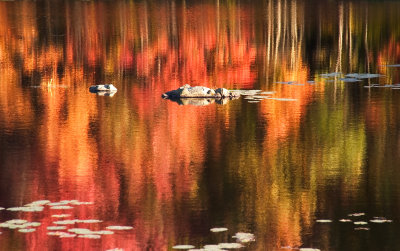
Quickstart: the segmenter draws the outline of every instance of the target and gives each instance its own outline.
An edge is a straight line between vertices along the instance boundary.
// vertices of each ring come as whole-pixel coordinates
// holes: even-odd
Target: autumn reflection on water
[[[55,201],[70,199],[95,202],[93,206],[78,207],[69,212],[76,218],[100,219],[104,221],[97,228],[113,224],[132,225],[134,230],[103,237],[99,240],[63,239],[47,235],[46,227],[52,224],[51,210],[35,213],[0,212],[1,221],[22,218],[43,222],[35,233],[23,234],[4,229],[0,239],[1,250],[70,250],[122,248],[126,250],[165,250],[177,244],[200,245],[232,241],[231,236],[239,230],[256,234],[256,242],[247,245],[249,250],[277,250],[281,247],[314,247],[323,250],[376,250],[379,245],[396,249],[400,244],[395,237],[400,232],[397,225],[400,193],[396,168],[399,163],[399,94],[394,90],[372,90],[361,87],[370,84],[394,84],[400,80],[400,70],[381,66],[400,62],[398,18],[399,3],[327,2],[277,0],[264,2],[218,1],[193,2],[189,1],[91,2],[0,2],[0,207],[20,206],[39,199]],[[233,89],[257,89],[274,92],[274,97],[292,100],[266,99],[254,105],[243,99],[232,100],[225,105],[183,106],[160,98],[160,94],[186,84]],[[367,212],[371,216],[385,216],[394,220],[393,225],[376,230],[371,225],[372,236],[366,241],[351,228],[336,224],[322,226],[315,223],[316,218],[338,219],[355,211]],[[319,74],[328,72],[361,72],[379,73],[386,76],[357,84],[344,83],[335,78],[325,79]],[[89,94],[88,86],[107,83],[115,85],[119,90],[112,98]],[[216,226],[228,227],[227,235],[215,235],[208,230]],[[296,81],[295,85],[282,84],[289,81]]]

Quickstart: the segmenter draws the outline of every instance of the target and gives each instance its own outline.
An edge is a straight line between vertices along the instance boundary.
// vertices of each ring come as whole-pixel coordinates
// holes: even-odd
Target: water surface
[[[41,212],[24,212],[0,211],[0,222],[18,218],[42,223],[33,233],[23,233],[2,227],[0,238],[0,250],[105,250],[119,248],[126,250],[170,250],[175,245],[190,244],[199,248],[207,244],[236,241],[231,237],[238,232],[254,233],[256,241],[245,244],[244,250],[288,250],[283,248],[317,248],[321,250],[400,250],[400,172],[400,90],[394,85],[400,83],[400,36],[399,21],[400,4],[395,1],[218,1],[80,1],[36,2],[20,1],[0,2],[0,206],[7,208],[21,206],[39,200],[77,200],[94,204],[74,205],[73,209],[50,209],[47,205]],[[275,93],[257,103],[242,98],[222,104],[214,102],[206,106],[183,105],[160,98],[162,93],[186,84],[233,89],[255,89]],[[116,231],[99,239],[63,238],[48,235],[47,226],[54,226],[58,214],[71,214],[65,219],[99,219],[99,223],[76,223],[72,226],[103,230],[112,225],[133,226],[131,230]],[[87,90],[94,84],[114,84],[119,91],[112,97],[94,95]],[[355,82],[343,81],[349,73],[368,73],[383,75]],[[392,222],[378,223],[368,222],[375,217],[384,217]],[[209,230],[215,227],[226,227],[229,231],[214,233]],[[366,221],[367,225],[355,225],[354,221]],[[327,224],[316,220],[332,220]],[[339,222],[348,218],[353,222]]]

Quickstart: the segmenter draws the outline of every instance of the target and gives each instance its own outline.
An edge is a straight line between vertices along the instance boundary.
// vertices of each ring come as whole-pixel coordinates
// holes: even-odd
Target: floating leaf
[[[352,220],[348,219],[341,219],[338,221],[343,222],[352,222]]]
[[[63,234],[69,234],[65,232],[55,231],[56,232],[51,231],[53,232],[47,232],[47,235],[54,236],[59,236]]]
[[[374,217],[374,219],[370,220],[370,222],[375,223],[391,223],[392,221],[393,220],[389,220],[383,217]]]
[[[391,64],[389,65],[379,65],[382,67],[400,67],[400,64]]]
[[[362,73],[351,73],[346,75],[344,75],[348,78],[367,79],[370,78],[375,78],[383,76],[383,75],[378,74]]]
[[[210,231],[213,232],[223,232],[229,230],[227,228],[223,227],[218,227],[214,228],[211,228]]]
[[[64,201],[60,202],[56,202],[48,203],[47,205],[51,207],[59,206],[63,206],[68,204],[68,202],[67,201]]]
[[[266,99],[271,97],[268,96],[263,96],[257,95],[255,96],[251,96],[255,99]]]
[[[195,247],[192,245],[176,245],[171,248],[176,249],[191,249]]]
[[[338,80],[345,82],[358,82],[362,80],[355,78],[354,78],[341,78]]]
[[[38,212],[43,211],[44,207],[42,206],[25,206],[27,207],[22,207],[22,210],[20,211],[27,212]]]
[[[53,222],[54,224],[61,225],[75,224],[76,223],[75,220],[64,220],[60,221],[57,221]]]
[[[366,214],[364,213],[354,213],[352,214],[348,214],[348,216],[356,217],[363,216]]]
[[[370,228],[364,227],[356,227],[358,228],[354,228],[354,230],[366,230],[366,231],[370,230]]]
[[[10,207],[12,208],[8,208],[5,210],[10,211],[23,211],[21,210],[25,207]]]
[[[91,202],[83,202],[75,201],[70,203],[73,205],[91,205],[95,203]]]
[[[70,214],[57,214],[55,215],[51,215],[51,217],[59,218],[63,218],[71,216]]]
[[[4,207],[0,207],[0,210],[4,210],[5,208]]]
[[[333,220],[325,219],[318,219],[320,220],[316,220],[316,222],[323,223],[331,223],[332,221]]]
[[[39,222],[29,222],[24,224],[22,224],[28,227],[38,227],[42,224]]]
[[[37,200],[39,201],[35,201],[27,205],[44,205],[52,202],[49,200]]]
[[[109,226],[107,227],[106,228],[106,229],[113,230],[129,230],[134,228],[130,226]]]
[[[218,246],[219,248],[224,249],[224,248],[229,249],[236,249],[244,247],[242,244],[238,243],[219,243]]]
[[[22,228],[24,229],[20,229],[17,231],[24,233],[28,233],[36,231],[36,229],[32,228]]]
[[[324,78],[337,77],[343,74],[339,72],[334,72],[330,73],[320,74],[321,77]]]
[[[101,230],[99,231],[94,231],[91,233],[95,234],[104,235],[110,235],[115,233],[113,231],[105,230]]]
[[[11,220],[5,222],[7,223],[12,224],[23,224],[28,222],[27,220],[19,219],[15,219]]]
[[[241,232],[236,233],[233,237],[232,235],[232,238],[236,238],[239,242],[246,243],[246,242],[255,241],[255,239],[254,234]]]
[[[100,223],[103,221],[101,220],[93,219],[89,219],[83,220],[76,219],[75,221],[78,223]]]
[[[64,203],[68,204],[72,203],[70,204],[78,202],[80,201],[77,200],[61,200],[60,203]]]
[[[53,230],[51,231],[56,230],[64,230],[68,227],[64,226],[49,226],[48,225],[47,230]]]
[[[278,81],[280,82],[276,82],[274,83],[282,84],[286,84],[290,85],[295,83],[298,81]]]
[[[62,205],[64,206],[51,206],[50,209],[58,210],[73,209],[74,207],[66,205]]]
[[[76,234],[62,233],[64,234],[60,234],[59,237],[62,238],[73,238],[77,236]]]
[[[220,245],[216,245],[212,244],[214,245],[207,245],[203,246],[203,249],[209,251],[218,251],[222,249],[218,246]]]
[[[101,235],[91,234],[84,234],[82,235],[78,235],[79,238],[83,238],[94,239],[100,239],[101,237]]]
[[[368,223],[369,222],[361,221],[357,221],[353,223],[356,225],[367,225]]]
[[[92,230],[87,229],[83,228],[72,228],[67,230],[69,231],[67,232],[72,232],[78,234],[86,235],[87,234],[91,234],[93,233]]]

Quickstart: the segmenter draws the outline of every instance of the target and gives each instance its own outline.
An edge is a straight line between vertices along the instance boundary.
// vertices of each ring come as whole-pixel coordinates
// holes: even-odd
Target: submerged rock
[[[168,99],[191,98],[215,98],[219,99],[224,98],[236,98],[240,96],[240,92],[230,91],[224,88],[212,89],[207,87],[199,86],[191,87],[191,86],[187,84],[175,90],[170,91],[163,94],[162,95],[163,99]]]
[[[105,85],[96,85],[90,86],[89,91],[92,93],[97,93],[98,95],[105,96],[112,96],[117,92],[117,88],[113,85],[111,84],[107,84]]]

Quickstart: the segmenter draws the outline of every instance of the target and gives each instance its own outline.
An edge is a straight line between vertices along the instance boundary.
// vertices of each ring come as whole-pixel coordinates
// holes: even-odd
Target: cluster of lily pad
[[[68,229],[67,225],[73,225],[82,223],[87,224],[101,223],[103,220],[91,219],[64,219],[72,216],[69,214],[54,214],[50,217],[57,219],[53,221],[53,226],[47,226],[47,235],[52,236],[57,236],[60,238],[71,238],[75,237],[79,238],[100,239],[102,235],[109,235],[114,234],[114,231],[129,230],[134,227],[129,226],[118,226],[116,225],[108,226],[103,230],[91,230],[87,228],[75,228],[73,227]],[[48,200],[39,200],[20,207],[0,208],[0,210],[5,210],[13,212],[41,212],[47,207],[51,210],[69,210],[74,209],[74,206],[85,205],[90,205],[94,202],[83,202],[76,200],[64,200],[57,202],[52,202]],[[32,222],[22,219],[14,219],[0,223],[0,228],[17,229],[22,233],[28,233],[35,232],[37,227],[41,226],[41,222]]]
[[[360,220],[360,218],[358,217],[365,216],[365,213],[353,213],[347,215],[351,218],[346,218],[340,219],[337,221],[344,223],[353,223],[355,226],[354,230],[370,230],[369,225],[369,223],[374,223],[378,224],[383,223],[390,223],[394,221],[387,219],[384,217],[376,217],[376,216],[371,219],[367,220]],[[329,223],[333,222],[332,220],[328,219],[319,219],[315,222],[322,223]]]
[[[176,245],[171,248],[176,249],[194,251],[219,251],[227,249],[237,249],[245,247],[244,244],[255,241],[255,236],[251,233],[239,232],[234,234],[231,238],[236,239],[236,242],[228,243],[210,244],[204,245],[204,246],[200,248],[196,248],[195,246],[191,245]],[[228,229],[224,227],[218,227],[214,228],[211,228],[210,231],[214,233],[224,232],[228,231]]]
[[[318,75],[322,78],[327,82],[331,82],[335,80],[331,79],[333,78],[343,82],[353,83],[356,82],[360,82],[366,79],[379,78],[384,76],[384,75],[372,73],[354,73],[344,74],[340,72],[333,72],[331,73],[327,73]]]

